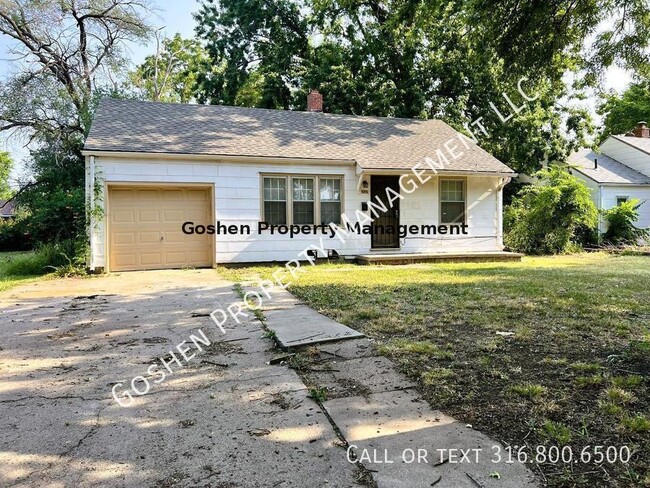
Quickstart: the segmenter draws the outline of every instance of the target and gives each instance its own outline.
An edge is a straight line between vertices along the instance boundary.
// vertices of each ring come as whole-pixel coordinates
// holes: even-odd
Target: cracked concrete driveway
[[[14,289],[0,296],[0,486],[175,486],[248,487],[353,486],[358,470],[348,462],[331,426],[317,405],[307,397],[307,390],[295,372],[285,367],[270,366],[272,342],[264,338],[259,323],[251,319],[222,335],[206,313],[238,300],[231,283],[221,281],[213,270],[126,273],[87,279],[44,281]],[[124,382],[127,388],[133,376],[147,375],[147,368],[200,328],[213,343],[182,367],[172,363],[173,373],[143,396],[135,396],[132,405],[124,409],[112,398],[111,389],[115,382]]]

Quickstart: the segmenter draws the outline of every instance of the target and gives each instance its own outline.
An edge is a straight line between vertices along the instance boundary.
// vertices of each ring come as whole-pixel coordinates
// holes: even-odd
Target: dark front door
[[[370,199],[375,205],[377,216],[373,221],[372,226],[372,233],[371,248],[399,248],[399,200],[392,191],[387,194],[387,188],[391,189],[398,194],[400,193],[399,182],[399,176],[371,176],[371,184]],[[385,212],[376,206],[382,206],[387,209]]]

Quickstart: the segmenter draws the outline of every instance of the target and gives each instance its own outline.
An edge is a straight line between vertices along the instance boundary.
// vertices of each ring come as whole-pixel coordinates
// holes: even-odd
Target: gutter
[[[356,164],[356,160],[313,158],[298,158],[275,156],[222,155],[216,154],[171,153],[167,152],[141,152],[113,151],[91,150],[85,149],[80,152],[85,156],[100,156],[120,158],[143,159],[155,159],[159,162],[167,160],[183,160],[193,163],[197,161],[216,162],[230,162],[258,164],[261,162],[265,163],[288,164],[296,163],[301,164],[351,165]]]

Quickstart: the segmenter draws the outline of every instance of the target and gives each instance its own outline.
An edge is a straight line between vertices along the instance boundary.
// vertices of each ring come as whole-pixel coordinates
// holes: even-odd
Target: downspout
[[[603,210],[603,185],[599,185],[598,188],[598,242],[600,243],[604,232],[603,229],[603,216],[602,212]]]
[[[508,177],[502,179],[500,183],[497,187],[496,197],[497,201],[497,245],[502,248],[504,247],[503,240],[503,188],[510,182],[512,178]]]
[[[89,221],[89,245],[90,249],[89,268],[91,272],[95,272],[94,241],[94,220],[93,213],[95,202],[95,156],[91,155],[89,159],[89,189],[90,193],[89,198],[89,210],[90,214]]]

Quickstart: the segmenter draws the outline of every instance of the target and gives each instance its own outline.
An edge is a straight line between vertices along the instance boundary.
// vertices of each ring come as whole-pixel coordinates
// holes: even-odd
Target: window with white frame
[[[616,199],[616,205],[619,206],[622,204],[627,202],[628,201],[628,197],[626,196],[617,196]]]
[[[342,208],[342,178],[337,176],[275,175],[263,176],[262,213],[265,222],[272,225],[290,224],[303,225],[316,225],[333,223],[340,224]]]
[[[465,180],[457,179],[442,179],[440,183],[440,196],[441,218],[441,224],[465,223],[466,195],[466,184]]]

